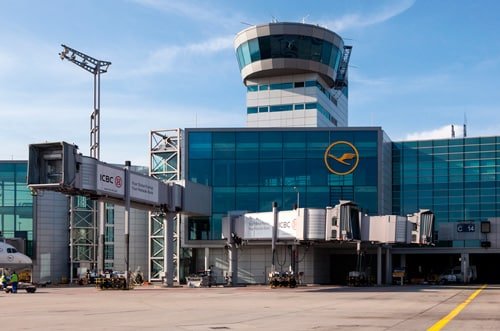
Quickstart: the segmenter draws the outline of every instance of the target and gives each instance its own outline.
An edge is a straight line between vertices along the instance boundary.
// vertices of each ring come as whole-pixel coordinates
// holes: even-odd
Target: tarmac
[[[296,288],[271,288],[263,286],[194,288],[182,287],[169,288],[149,285],[136,287],[131,290],[102,290],[86,286],[40,287],[33,295],[21,290],[16,294],[0,293],[1,325],[3,329],[14,330],[146,330],[369,330],[427,330],[440,321],[445,324],[431,330],[500,330],[500,285],[489,285],[481,290],[481,285],[459,286],[426,286],[349,287],[331,286],[303,286]],[[461,306],[460,312],[450,319],[443,318],[455,311]],[[477,295],[471,300],[471,294]]]

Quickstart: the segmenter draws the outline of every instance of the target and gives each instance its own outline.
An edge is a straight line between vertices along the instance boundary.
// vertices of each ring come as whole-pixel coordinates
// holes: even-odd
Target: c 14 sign
[[[475,224],[473,223],[461,223],[457,224],[457,232],[475,232]]]

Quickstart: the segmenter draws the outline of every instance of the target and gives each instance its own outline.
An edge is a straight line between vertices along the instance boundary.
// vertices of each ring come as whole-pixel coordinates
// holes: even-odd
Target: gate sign
[[[466,232],[475,232],[475,224],[473,223],[461,223],[457,224],[457,232],[461,233]]]

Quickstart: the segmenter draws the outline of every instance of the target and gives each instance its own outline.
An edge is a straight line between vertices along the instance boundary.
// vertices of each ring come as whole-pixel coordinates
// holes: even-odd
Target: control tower
[[[328,29],[315,25],[299,23],[283,23],[279,22],[249,27],[236,35],[234,45],[243,82],[247,88],[247,127],[344,127],[348,125],[348,89],[347,70],[352,46],[345,46],[341,37]]]

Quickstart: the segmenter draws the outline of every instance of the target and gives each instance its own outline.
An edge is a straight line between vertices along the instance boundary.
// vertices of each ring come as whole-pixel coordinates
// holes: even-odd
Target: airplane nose
[[[32,264],[32,259],[30,257],[21,255],[20,257],[19,255],[17,259],[15,259],[19,262],[17,263],[26,264]]]

